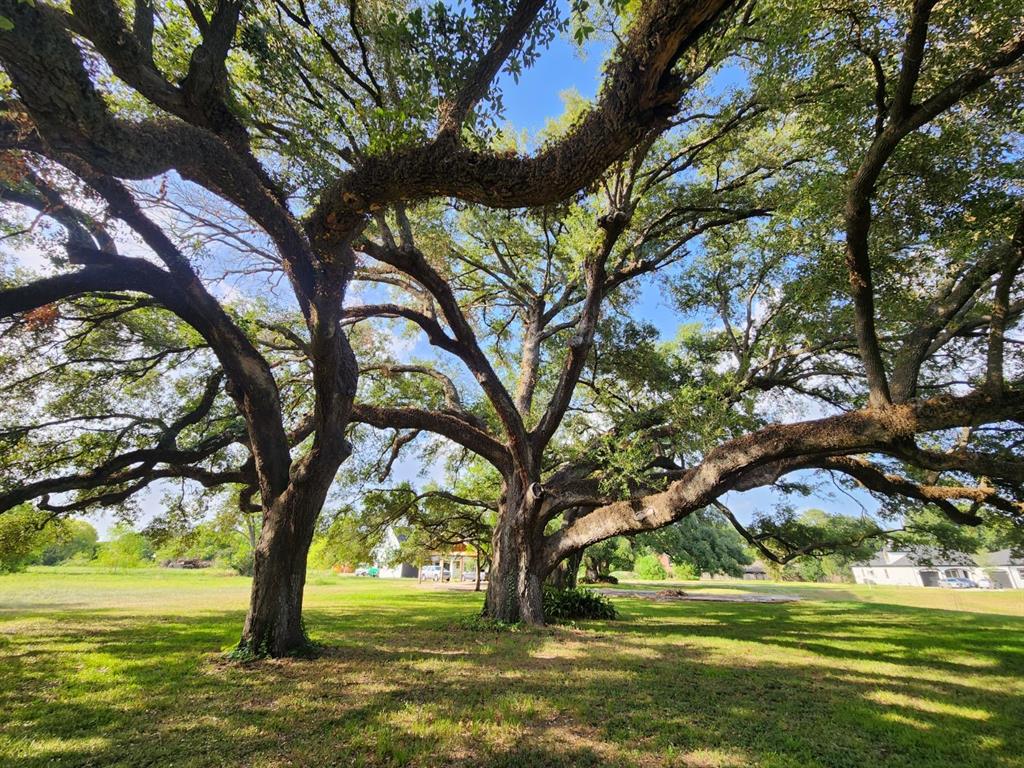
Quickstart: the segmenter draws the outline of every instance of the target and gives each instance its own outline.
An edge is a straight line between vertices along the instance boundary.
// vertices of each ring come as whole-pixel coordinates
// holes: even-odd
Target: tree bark
[[[555,566],[547,576],[547,584],[557,589],[575,589],[577,585],[579,568],[583,560],[584,549],[579,549],[570,553]],[[570,526],[582,513],[581,508],[571,508],[562,513],[562,527]]]
[[[484,615],[490,618],[511,623],[521,622],[539,626],[544,624],[543,603],[543,587],[544,575],[540,569],[540,538],[535,534],[534,525],[537,500],[532,497],[528,485],[519,476],[504,480],[503,498],[492,542],[493,549],[484,609]]]
[[[579,550],[574,552],[561,561],[551,572],[548,576],[546,583],[551,586],[557,589],[575,589],[577,586],[579,568],[582,561],[583,551]]]
[[[609,567],[606,563],[593,558],[588,558],[586,562],[585,579],[587,583],[595,583],[600,581],[608,575]]]
[[[302,605],[308,553],[315,527],[316,520],[326,496],[327,486],[316,489],[297,489],[293,486],[266,510],[260,538],[255,550],[250,606],[236,654],[249,658],[309,655],[313,648],[305,632],[302,617]]]

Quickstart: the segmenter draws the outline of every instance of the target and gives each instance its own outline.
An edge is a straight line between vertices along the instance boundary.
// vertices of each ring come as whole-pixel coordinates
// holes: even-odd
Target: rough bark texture
[[[549,573],[546,583],[551,586],[557,589],[576,589],[578,582],[578,571],[582,561],[583,553],[582,549],[572,553],[563,560]]]
[[[238,655],[248,657],[308,655],[312,650],[302,622],[302,605],[308,553],[315,527],[329,484],[322,482],[317,485],[287,492],[265,511],[264,522],[254,556],[253,583],[249,608],[238,649]]]
[[[255,555],[250,605],[238,650],[239,656],[257,658],[266,656],[277,657],[307,654],[310,648],[302,620],[302,605],[307,553],[311,538],[304,538],[291,520],[279,517],[275,522],[265,525]]]
[[[533,625],[543,625],[543,574],[539,569],[540,540],[534,531],[536,505],[526,484],[516,477],[505,481],[503,491],[503,499],[492,541],[493,552],[484,609],[484,616],[510,623],[522,622]]]

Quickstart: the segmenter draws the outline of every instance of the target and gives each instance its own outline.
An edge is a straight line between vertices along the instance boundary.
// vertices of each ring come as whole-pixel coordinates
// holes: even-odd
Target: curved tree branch
[[[508,470],[511,458],[507,448],[458,412],[429,411],[415,408],[379,406],[362,403],[357,403],[353,406],[351,419],[352,423],[363,423],[379,429],[404,429],[428,431],[442,436],[478,454],[500,470]]]
[[[1024,417],[1024,390],[1015,390],[998,399],[981,390],[961,397],[942,397],[879,409],[871,408],[817,420],[771,426],[721,444],[664,491],[600,507],[545,539],[544,562],[551,567],[570,552],[612,536],[658,528],[674,521],[705,505],[742,483],[752,470],[786,460],[804,461],[811,458],[877,452],[898,455],[907,439],[915,434],[973,424],[992,423]]]
[[[448,196],[501,208],[540,206],[566,199],[596,179],[605,169],[639,143],[653,129],[666,126],[677,107],[684,85],[673,72],[674,64],[736,0],[655,0],[640,7],[630,29],[616,51],[597,104],[562,138],[532,157],[519,158],[472,150],[458,144],[450,133],[442,133],[432,141],[377,157],[367,157],[328,187],[307,222],[314,243],[346,241],[372,211],[402,200],[409,201],[432,196]]]

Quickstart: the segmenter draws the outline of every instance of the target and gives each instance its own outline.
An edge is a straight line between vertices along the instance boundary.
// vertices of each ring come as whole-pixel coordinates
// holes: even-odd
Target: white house
[[[890,550],[887,546],[871,560],[853,565],[852,570],[855,581],[861,584],[918,586],[937,586],[940,579],[958,577],[977,581],[987,576],[994,588],[1009,589],[1024,589],[1024,559],[1012,557],[1009,549],[973,556],[963,553],[949,553],[944,555],[935,550],[903,551]]]
[[[383,539],[372,552],[373,563],[378,569],[378,576],[385,578],[417,578],[418,570],[415,566],[405,563],[391,565],[394,554],[407,537],[403,534],[396,533],[392,526],[388,526],[385,531]]]
[[[975,555],[979,573],[987,574],[996,588],[1009,588],[1024,589],[1024,558],[1014,558],[1008,548],[994,552]]]

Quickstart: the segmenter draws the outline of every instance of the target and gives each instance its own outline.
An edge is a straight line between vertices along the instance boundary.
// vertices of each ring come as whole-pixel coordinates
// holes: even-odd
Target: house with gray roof
[[[1009,549],[975,555],[964,553],[943,553],[938,550],[923,548],[912,551],[907,550],[899,551],[886,547],[870,560],[852,565],[852,570],[855,581],[860,584],[915,586],[939,586],[940,579],[951,578],[965,578],[981,583],[987,580],[993,588],[1006,589],[1024,589],[1024,558],[1015,558]]]

